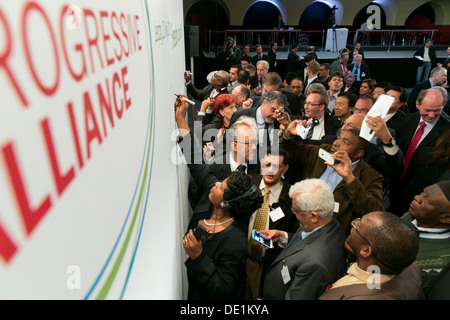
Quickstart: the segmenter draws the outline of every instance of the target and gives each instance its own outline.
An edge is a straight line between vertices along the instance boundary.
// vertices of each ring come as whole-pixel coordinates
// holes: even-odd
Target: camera
[[[226,48],[228,50],[233,49],[233,43],[232,42],[228,42]]]

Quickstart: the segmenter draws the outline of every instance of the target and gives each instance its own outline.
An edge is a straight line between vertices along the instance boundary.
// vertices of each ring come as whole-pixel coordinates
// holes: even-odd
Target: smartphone
[[[267,238],[267,237],[256,230],[253,229],[252,232],[252,238],[265,246],[269,248],[273,248],[273,242],[272,240]]]
[[[194,229],[193,233],[197,240],[199,241],[204,238],[205,238],[209,235],[208,231],[201,225],[199,225]]]
[[[332,165],[334,165],[335,160],[334,159],[330,153],[325,150],[321,148],[320,147],[318,154],[319,157],[327,162]]]

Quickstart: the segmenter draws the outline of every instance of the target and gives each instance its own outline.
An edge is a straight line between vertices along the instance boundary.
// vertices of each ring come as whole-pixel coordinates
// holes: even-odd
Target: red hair
[[[217,96],[215,100],[214,107],[214,112],[221,122],[223,121],[223,117],[221,113],[220,115],[220,110],[222,110],[237,102],[237,98],[233,95],[229,94],[222,94],[218,96]]]

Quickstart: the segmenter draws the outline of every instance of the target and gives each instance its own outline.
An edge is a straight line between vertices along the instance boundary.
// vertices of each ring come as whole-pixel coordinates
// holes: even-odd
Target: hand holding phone
[[[209,234],[209,233],[203,226],[199,224],[194,230],[193,233],[197,240],[200,241],[202,239],[206,238]]]
[[[252,238],[262,244],[266,247],[271,248],[273,248],[273,241],[270,239],[269,239],[264,235],[257,231],[258,230],[253,229],[252,232]]]
[[[320,147],[318,154],[319,157],[324,160],[331,165],[334,165],[335,160],[334,159],[330,153],[325,150],[321,148]]]

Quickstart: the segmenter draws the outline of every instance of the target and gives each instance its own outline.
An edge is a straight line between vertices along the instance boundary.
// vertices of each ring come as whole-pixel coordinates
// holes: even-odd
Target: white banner
[[[187,218],[186,184],[187,174],[184,167],[175,166],[170,160],[170,154],[175,145],[171,138],[175,126],[173,118],[174,93],[183,93],[184,47],[182,1],[105,0],[87,1],[1,1],[0,6],[0,201],[0,299],[183,299],[185,287],[182,249],[180,245]]]

